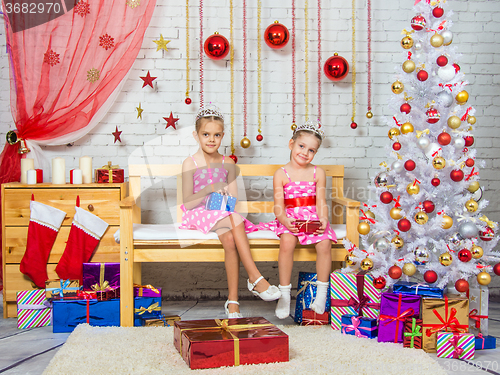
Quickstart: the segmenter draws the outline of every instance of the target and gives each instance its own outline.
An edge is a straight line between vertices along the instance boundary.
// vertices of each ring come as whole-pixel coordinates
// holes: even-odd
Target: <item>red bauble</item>
[[[404,165],[405,169],[409,171],[413,171],[415,169],[416,165],[416,164],[413,160],[409,159],[411,160],[407,160]]]
[[[289,31],[286,26],[281,24],[276,21],[276,22],[272,24],[267,27],[264,33],[264,38],[265,42],[270,48],[277,49],[283,48],[288,42],[290,36]]]
[[[429,270],[424,273],[424,279],[427,283],[431,284],[437,281],[438,276],[436,272],[432,270]]]
[[[455,283],[455,288],[457,291],[462,293],[467,291],[469,288],[469,284],[466,280],[462,279],[458,279]]]
[[[410,230],[411,228],[411,223],[408,219],[404,218],[400,220],[399,219],[398,226],[399,230],[403,232],[406,232]]]
[[[472,258],[472,254],[470,250],[464,248],[458,252],[458,257],[460,261],[465,262],[469,262]]]
[[[260,142],[261,141],[263,140],[263,136],[260,134],[259,133],[256,137],[256,140]]]
[[[497,263],[494,267],[493,265],[493,270],[496,275],[500,276],[500,263]]]
[[[228,54],[230,49],[230,45],[227,39],[223,36],[217,33],[215,33],[207,38],[204,44],[204,50],[207,56],[212,59],[217,60],[223,59]]]
[[[423,208],[426,213],[432,213],[434,211],[435,207],[434,203],[432,201],[428,200],[427,200],[423,202]]]
[[[433,124],[439,121],[440,117],[440,114],[438,110],[434,108],[431,108],[426,111],[427,118],[427,122]]]
[[[422,30],[425,26],[426,25],[426,21],[424,17],[421,15],[416,15],[418,16],[414,16],[411,20],[411,26],[414,30],[418,31]]]
[[[388,271],[389,276],[393,279],[398,279],[401,277],[402,273],[402,269],[398,266],[394,265],[395,266],[391,266]]]
[[[433,178],[431,181],[431,184],[436,187],[440,185],[440,179],[436,177],[437,178]]]
[[[192,101],[189,97],[185,99],[185,104],[187,104],[188,105],[192,103]]]
[[[428,73],[424,70],[420,70],[417,74],[417,79],[420,81],[426,81],[428,78]]]
[[[454,63],[453,65],[455,69],[455,73],[458,73],[460,70],[460,66],[458,64]]]
[[[458,169],[459,170],[452,170],[450,173],[450,177],[453,181],[458,182],[464,179],[464,174],[462,170]]]
[[[483,231],[480,231],[479,234],[479,238],[484,241],[490,241],[493,239],[494,235],[494,231],[492,228],[488,227],[485,227],[487,228]]]
[[[435,18],[439,18],[443,16],[444,12],[443,8],[439,7],[435,7],[432,11],[432,13]]]
[[[442,145],[446,145],[450,144],[451,140],[451,136],[446,132],[442,132],[444,133],[439,134],[437,138],[439,144]]]
[[[387,204],[391,203],[393,200],[393,196],[391,192],[386,191],[382,193],[381,192],[380,198],[381,202]]]
[[[399,142],[395,142],[392,147],[395,151],[399,151],[401,148],[401,144]]]
[[[472,136],[467,136],[465,137],[464,138],[465,142],[465,146],[468,147],[472,146],[474,142],[474,137]]]
[[[386,280],[384,277],[380,276],[373,280],[373,286],[377,289],[383,289],[386,285]]]
[[[356,129],[358,125],[357,124],[356,122],[352,122],[350,125],[351,129]]]
[[[411,107],[409,103],[403,103],[400,107],[400,111],[403,113],[409,114],[411,110]]]
[[[327,59],[324,65],[324,72],[328,79],[334,81],[338,81],[344,79],[347,75],[349,71],[349,65],[346,59],[336,54],[333,56]]]
[[[472,167],[476,164],[475,163],[474,159],[470,158],[468,158],[465,163],[467,167]]]
[[[436,62],[438,66],[442,67],[448,64],[448,58],[446,56],[442,55],[441,55],[437,58]]]
[[[236,164],[238,160],[238,159],[236,155],[232,154],[229,156]]]

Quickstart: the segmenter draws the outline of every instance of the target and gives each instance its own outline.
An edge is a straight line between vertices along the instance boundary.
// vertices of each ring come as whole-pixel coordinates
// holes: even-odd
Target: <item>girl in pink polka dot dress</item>
[[[257,227],[237,213],[221,210],[209,210],[204,207],[211,193],[217,192],[237,197],[237,169],[233,159],[227,159],[218,152],[224,133],[223,115],[216,106],[208,106],[200,109],[196,118],[196,126],[193,135],[200,146],[199,150],[193,155],[184,160],[182,170],[183,217],[180,228],[185,229],[198,230],[204,233],[214,232],[218,235],[225,252],[225,265],[228,283],[228,298],[224,307],[228,318],[238,318],[242,316],[239,310],[238,295],[239,265],[241,260],[248,274],[247,286],[252,293],[267,301],[277,300],[282,294],[276,286],[271,286],[258,270],[251,255],[249,243],[246,233],[256,231]]]

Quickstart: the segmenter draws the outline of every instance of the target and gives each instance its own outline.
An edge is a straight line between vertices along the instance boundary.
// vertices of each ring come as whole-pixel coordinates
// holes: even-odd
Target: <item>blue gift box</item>
[[[480,335],[475,337],[475,350],[491,349],[495,349],[496,347],[496,338],[492,336],[484,336]]]
[[[294,321],[300,324],[302,321],[302,312],[306,309],[310,309],[310,306],[316,296],[317,286],[316,287],[317,277],[316,273],[303,272],[299,272],[299,276],[296,300]],[[330,292],[328,288],[326,303],[325,312],[330,312]]]
[[[344,314],[341,318],[341,331],[343,334],[354,335],[358,337],[376,338],[378,334],[377,319],[372,318],[362,317],[352,314]]]
[[[161,314],[161,297],[134,297],[134,326],[143,326],[143,319],[156,318]]]
[[[229,195],[225,195],[218,193],[213,192],[210,195],[206,203],[206,210],[219,210],[231,212],[234,212],[237,198]]]
[[[87,302],[88,304],[88,310],[89,324],[93,326],[120,326],[120,299],[113,299],[106,301],[100,301],[93,299],[89,300],[56,300],[52,301],[53,305],[53,333],[72,332],[78,324],[87,323]]]
[[[440,298],[444,298],[444,296],[447,292],[447,287],[441,288],[436,287],[425,284],[413,282],[399,281],[393,285],[393,293],[398,293],[412,295],[419,295],[423,297]]]

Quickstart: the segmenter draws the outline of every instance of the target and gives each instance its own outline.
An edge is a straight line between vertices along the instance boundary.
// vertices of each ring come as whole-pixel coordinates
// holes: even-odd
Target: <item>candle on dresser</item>
[[[66,183],[65,170],[65,159],[60,157],[59,157],[52,159],[52,183],[55,184],[64,184]]]
[[[92,183],[92,179],[93,175],[92,170],[92,158],[88,156],[84,156],[79,158],[79,168],[82,172],[82,180],[83,184]]]
[[[41,169],[36,169],[37,183],[43,183],[43,170]]]
[[[78,169],[74,169],[70,171],[70,183],[73,184],[82,184],[82,170]]]
[[[25,158],[21,159],[21,175],[20,182],[24,184],[28,183],[27,182],[27,171],[30,170],[34,169],[34,159],[30,158]]]
[[[37,183],[37,171],[33,169],[31,169],[26,171],[27,177],[27,182],[25,182],[29,185],[33,185]]]

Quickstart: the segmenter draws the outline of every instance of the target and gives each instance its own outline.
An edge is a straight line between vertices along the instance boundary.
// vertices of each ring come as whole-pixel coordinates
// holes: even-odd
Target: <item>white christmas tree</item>
[[[421,273],[425,281],[441,287],[454,284],[458,291],[465,292],[473,279],[483,286],[489,284],[492,271],[500,274],[500,254],[493,249],[499,240],[495,233],[498,226],[481,213],[489,203],[482,196],[479,173],[485,162],[476,159],[473,134],[476,121],[474,108],[468,104],[467,82],[458,64],[460,56],[453,45],[451,11],[444,10],[450,2],[439,1],[433,2],[419,1],[414,7],[415,14],[400,43],[404,51],[403,63],[396,68],[396,79],[391,88],[393,93],[388,103],[395,116],[388,119],[390,143],[387,147],[387,161],[381,164],[383,170],[374,177],[374,186],[369,187],[378,199],[365,204],[358,230],[362,236],[359,248],[348,242],[345,246],[349,253],[344,271],[352,271],[360,268],[371,271],[378,287],[388,286],[399,279],[410,281]]]

